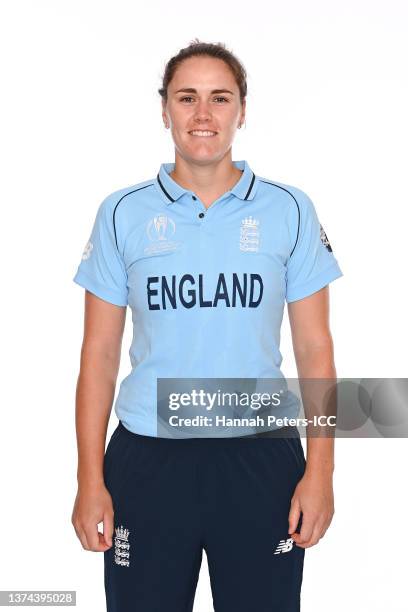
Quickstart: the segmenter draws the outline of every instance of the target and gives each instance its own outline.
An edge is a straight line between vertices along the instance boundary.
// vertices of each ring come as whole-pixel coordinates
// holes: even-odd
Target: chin
[[[223,154],[219,151],[210,150],[206,149],[204,151],[201,147],[196,149],[180,150],[178,151],[184,159],[193,161],[197,163],[202,162],[208,162],[215,161],[222,158]]]

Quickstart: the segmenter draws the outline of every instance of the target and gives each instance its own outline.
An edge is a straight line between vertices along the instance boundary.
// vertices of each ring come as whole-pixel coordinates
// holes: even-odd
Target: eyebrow
[[[234,93],[229,90],[225,89],[215,89],[211,91],[211,94],[228,93],[232,95],[234,95]],[[193,88],[184,88],[177,90],[175,93],[183,92],[188,93],[197,93],[197,90]]]

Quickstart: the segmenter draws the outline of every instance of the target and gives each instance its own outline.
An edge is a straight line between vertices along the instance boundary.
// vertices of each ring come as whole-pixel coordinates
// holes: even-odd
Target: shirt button
[[[198,216],[200,217],[198,218],[203,218],[204,217],[204,213],[202,212],[200,212]]]
[[[197,200],[196,196],[192,195],[192,199],[194,200]]]

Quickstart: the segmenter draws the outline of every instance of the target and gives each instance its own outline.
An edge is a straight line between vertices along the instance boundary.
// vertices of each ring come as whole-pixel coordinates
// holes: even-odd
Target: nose
[[[195,121],[199,123],[203,122],[207,122],[211,120],[211,114],[208,105],[205,101],[201,101],[197,106],[196,108],[195,117],[194,116]]]

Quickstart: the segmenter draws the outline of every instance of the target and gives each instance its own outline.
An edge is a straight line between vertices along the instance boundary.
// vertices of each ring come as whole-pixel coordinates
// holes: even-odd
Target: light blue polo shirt
[[[157,378],[281,378],[280,332],[285,303],[296,301],[312,294],[343,275],[309,195],[298,188],[255,175],[246,160],[232,161],[243,174],[232,189],[221,196],[207,209],[194,192],[181,186],[169,176],[175,163],[162,163],[156,177],[111,193],[100,204],[92,230],[73,281],[104,300],[121,307],[129,306],[132,312],[133,336],[130,351],[131,371],[121,382],[114,407],[117,416],[129,430],[142,435],[157,436]]]

